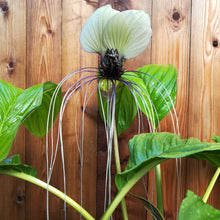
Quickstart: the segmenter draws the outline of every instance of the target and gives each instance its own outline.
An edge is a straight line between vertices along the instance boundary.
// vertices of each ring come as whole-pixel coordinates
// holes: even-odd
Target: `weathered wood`
[[[190,75],[189,106],[189,115],[188,132],[189,136],[193,136],[198,138],[202,141],[210,141],[213,133],[219,135],[220,132],[219,127],[220,122],[219,107],[219,83],[220,79],[219,70],[220,57],[219,48],[219,43],[216,48],[214,41],[219,42],[220,25],[220,1],[206,1],[202,2],[197,0],[192,2],[192,19],[191,50]],[[215,169],[203,161],[199,161],[189,160],[187,164],[187,179],[186,183],[187,187],[192,190],[201,197],[203,196]],[[215,207],[220,208],[219,186],[216,185],[208,201],[208,203],[215,205]]]
[[[62,0],[51,0],[47,1],[43,0],[34,0],[32,1],[27,1],[27,74],[26,87],[29,87],[33,85],[50,81],[57,83],[61,80],[61,26],[62,4]],[[37,169],[38,173],[38,177],[42,180],[46,181],[46,167],[45,138],[43,142],[28,132],[26,134],[26,163]],[[35,218],[36,219],[46,219],[46,191],[28,183],[26,185],[26,197],[28,202],[26,208],[26,218],[29,219]],[[50,196],[50,215],[51,219],[63,219],[63,203],[57,198]],[[53,179],[52,177],[51,184],[61,189],[62,189],[62,177],[61,179],[62,171],[59,167],[54,167],[54,177],[59,173],[59,178]],[[32,201],[38,201],[35,203]]]
[[[176,103],[175,107],[179,121],[180,131],[180,135],[183,137],[187,137],[187,124],[188,116],[187,112],[188,108],[188,89],[189,67],[190,43],[190,33],[191,1],[170,1],[158,0],[153,2],[152,21],[153,32],[152,43],[152,64],[173,64],[178,72],[178,85]],[[181,191],[181,195],[178,195],[178,185],[176,165],[176,160],[171,160],[162,164],[162,173],[163,193],[165,217],[167,219],[176,219],[177,207],[178,196],[181,200],[185,196],[184,181],[186,177],[185,168],[185,164],[182,162],[181,173]],[[173,126],[169,115],[161,122],[161,130],[164,131],[174,132]]]
[[[26,71],[25,73],[26,65],[26,1],[22,0],[20,1],[0,1],[0,45],[0,79],[10,82],[16,86],[25,89]],[[0,219],[25,219],[25,183],[15,178],[0,175],[1,202],[0,203]],[[9,155],[20,154],[22,162],[25,162],[25,139],[24,128],[20,128],[14,142],[11,150]]]

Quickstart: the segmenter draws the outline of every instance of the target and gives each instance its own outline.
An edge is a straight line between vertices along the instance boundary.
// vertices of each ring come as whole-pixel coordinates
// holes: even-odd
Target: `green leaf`
[[[218,136],[213,134],[212,136],[212,140],[216,142],[216,143],[220,143],[220,136]]]
[[[148,104],[150,102],[146,96],[147,95],[148,93],[154,107],[152,109],[154,113],[154,119],[153,123],[155,123],[155,127],[158,127],[158,122],[162,120],[173,108],[176,99],[177,85],[177,72],[174,66],[170,65],[148,65],[140,68],[136,70],[138,72],[132,72],[127,74],[135,76],[133,78],[138,76],[139,80],[135,82],[140,87],[145,91],[147,91],[147,94],[143,96],[143,92],[140,92]],[[139,96],[136,92],[135,95],[136,95],[141,109],[146,116],[151,119],[150,115],[151,113],[151,108],[148,113],[143,107],[142,103],[138,97]],[[123,77],[128,78],[132,77],[125,74]]]
[[[187,191],[187,196],[182,202],[179,213],[178,218],[178,220],[186,220],[184,219],[191,220],[215,220],[220,219],[220,211],[207,204],[205,204],[201,198],[196,195],[191,191]]]
[[[219,167],[220,165],[220,143],[209,143],[201,142],[195,138],[183,139],[176,135],[168,132],[162,133],[150,133],[137,135],[132,138],[129,142],[130,155],[128,163],[126,169],[123,173],[116,175],[116,184],[119,190],[129,181],[132,179],[136,182],[139,180],[134,178],[135,176],[142,177],[141,175],[145,175],[149,170],[158,164],[166,160],[173,158],[187,157],[191,157],[197,159],[205,159],[213,165]]]
[[[23,164],[21,164],[20,157],[20,155],[14,155],[0,162],[0,172],[1,174],[1,170],[7,171],[8,170],[12,171],[11,170],[27,174],[32,176],[37,177],[37,172],[33,167]]]
[[[151,98],[145,83],[144,81],[137,73],[133,72],[132,73],[128,72],[122,76],[128,83],[128,85],[132,91],[132,93],[129,89],[129,91],[132,95],[134,100],[136,100],[137,103],[136,103],[143,113],[149,118],[152,123],[153,121],[153,127],[156,128],[156,124],[154,124],[157,120],[155,113],[153,109],[153,103],[151,102]]]
[[[0,137],[0,161],[2,161],[8,154],[20,124],[26,115],[32,111],[41,104],[43,93],[43,88],[41,84],[34,86],[23,91],[15,87],[11,84],[0,80]]]
[[[32,112],[27,116],[25,118],[23,122],[22,123],[32,134],[39,138],[42,138],[45,134],[46,136],[48,114],[50,103],[54,92],[57,86],[55,83],[50,82],[46,82],[43,86],[43,96],[41,104],[36,110]],[[58,115],[62,100],[62,94],[60,89],[59,91],[56,100],[55,104],[53,121],[56,119],[57,115]],[[51,127],[51,113],[50,115],[50,119],[49,128]]]
[[[135,101],[128,87],[121,83],[119,83],[116,93],[115,113],[116,123],[117,132],[118,136],[126,130],[127,130],[132,123],[137,113],[137,109]],[[101,97],[105,115],[105,118],[107,118],[107,105],[109,104],[102,94],[101,93]],[[99,89],[98,91],[98,99],[99,109],[102,119],[104,120],[101,102],[100,98]]]
[[[147,211],[152,215],[155,220],[164,220],[164,217],[163,216],[157,208],[158,207],[156,207],[148,200],[142,197],[136,196],[138,195],[131,194],[133,197],[139,199],[142,203]]]
[[[31,87],[25,90],[20,89],[7,82],[0,80],[0,161],[2,161],[8,154],[19,127],[22,122],[32,133],[38,137],[43,137],[46,133],[46,128],[47,116],[49,104],[52,94],[56,87],[55,83],[48,82],[44,84],[39,84]],[[60,90],[55,107],[55,111],[54,118],[58,113],[60,107],[60,103],[62,98]]]
[[[128,85],[124,85],[123,83],[116,82],[116,87],[118,87],[116,93],[116,110],[115,115],[116,119],[118,136],[119,135],[126,130],[127,130],[133,121],[137,113],[137,104],[141,110],[152,122],[154,128],[156,129],[157,125],[173,107],[175,103],[177,86],[176,84],[177,80],[177,72],[175,68],[171,65],[149,65],[138,69],[134,72],[127,72],[123,74],[121,80],[127,82]],[[102,94],[102,99],[105,115],[107,117],[107,103],[105,99]],[[105,92],[107,91],[107,83],[103,83],[104,81],[103,79],[101,85],[101,90]],[[99,109],[102,119],[104,118],[101,107],[101,101],[99,95],[98,96]],[[111,93],[111,88],[109,88],[109,89]]]

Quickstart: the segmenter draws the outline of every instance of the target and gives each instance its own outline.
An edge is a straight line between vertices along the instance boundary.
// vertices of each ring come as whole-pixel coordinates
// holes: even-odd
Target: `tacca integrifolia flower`
[[[124,60],[136,57],[146,49],[149,43],[152,34],[150,18],[146,12],[138,10],[129,10],[121,12],[113,9],[109,4],[96,10],[90,17],[84,25],[81,32],[80,39],[81,44],[84,49],[88,52],[92,52],[100,54],[101,58],[101,62],[99,68],[101,76],[107,79],[111,79],[118,80],[123,73],[124,72],[123,68]]]

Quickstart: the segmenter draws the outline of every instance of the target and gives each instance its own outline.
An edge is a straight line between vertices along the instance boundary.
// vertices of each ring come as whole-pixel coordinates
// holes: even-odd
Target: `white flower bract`
[[[152,34],[150,18],[146,12],[138,10],[127,10],[122,12],[112,9],[111,5],[107,5],[96,10],[89,18],[84,25],[81,32],[80,37],[80,42],[83,48],[88,52],[94,52],[98,53],[103,57],[107,49],[117,49],[119,54],[121,58],[129,59],[137,56],[144,51],[147,47],[149,43]]]

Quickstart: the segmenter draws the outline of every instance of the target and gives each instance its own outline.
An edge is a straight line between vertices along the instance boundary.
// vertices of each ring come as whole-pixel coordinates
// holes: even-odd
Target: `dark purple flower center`
[[[118,50],[116,49],[107,49],[107,50],[104,56],[101,60],[100,66],[99,67],[99,71],[101,76],[107,79],[111,79],[118,80],[124,72],[123,65],[123,58],[122,60],[119,56]]]

